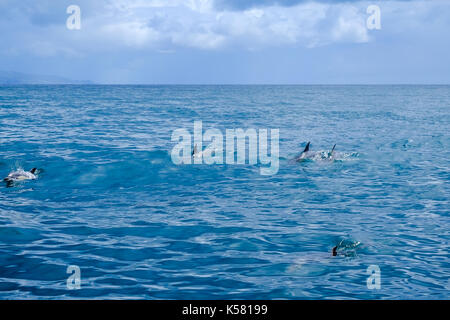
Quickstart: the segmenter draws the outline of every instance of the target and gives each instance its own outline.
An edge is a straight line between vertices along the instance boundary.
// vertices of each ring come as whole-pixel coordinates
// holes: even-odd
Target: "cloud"
[[[235,11],[246,10],[252,8],[258,8],[274,6],[292,7],[301,4],[314,2],[318,3],[333,4],[348,4],[361,2],[364,0],[214,0],[214,7],[218,10],[237,10]],[[413,0],[383,0],[386,1],[415,1]]]
[[[65,10],[71,1],[26,1],[16,4],[10,0],[6,0],[0,8],[7,24],[3,29],[10,27],[9,31],[36,43],[45,43],[45,49],[37,50],[37,54],[66,54],[74,55],[74,50],[97,52],[109,48],[127,48],[161,50],[175,50],[180,47],[213,50],[228,48],[251,50],[260,48],[286,45],[312,47],[338,42],[367,42],[369,38],[363,22],[365,15],[364,8],[358,8],[348,4],[319,3],[306,1],[264,1],[268,6],[243,10],[217,10],[218,2],[211,0],[126,0],[78,1],[82,16],[82,30],[75,32],[67,32],[64,27],[67,16]],[[73,41],[84,44],[73,50],[50,49],[63,47]],[[24,45],[15,42],[24,49],[39,48],[39,45]],[[233,6],[233,1],[228,3]]]
[[[214,7],[219,10],[238,10],[236,11],[246,10],[252,8],[258,8],[272,6],[277,6],[290,7],[309,2],[313,2],[309,0],[243,0],[245,1],[239,0],[214,0]],[[329,3],[333,1],[329,0],[319,0],[318,2],[327,2]],[[351,2],[351,0],[343,1],[336,1],[336,3],[343,2]]]
[[[225,82],[246,70],[249,81],[260,80],[259,73],[265,70],[275,70],[267,74],[270,79],[283,67],[287,70],[286,77],[291,77],[291,69],[302,64],[304,70],[314,66],[313,71],[325,67],[324,76],[330,70],[345,65],[353,70],[368,70],[375,59],[391,60],[391,68],[408,63],[414,68],[440,62],[439,65],[448,65],[449,46],[445,40],[450,26],[450,2],[446,0],[361,1],[255,0],[129,0],[78,0],[74,2],[81,7],[81,30],[69,31],[65,23],[68,16],[65,9],[75,1],[69,0],[0,0],[0,28],[2,35],[0,46],[0,69],[35,68],[39,74],[45,69],[70,71],[84,79],[83,73],[112,75],[121,82],[123,77],[132,80],[136,73],[142,72],[141,79],[151,79],[168,82],[172,81],[167,70],[172,70],[178,82],[181,76],[188,80],[190,74],[198,75],[199,82],[212,76],[209,69],[215,68],[228,77]],[[381,5],[382,31],[371,31],[366,28],[367,6],[374,3]],[[367,65],[363,64],[364,68],[358,69],[354,58],[346,60],[354,52],[368,50],[361,57]],[[180,75],[181,68],[187,68],[186,74]],[[322,52],[322,59],[318,58],[317,52]],[[437,53],[427,59],[433,50]],[[156,71],[160,74],[160,78],[156,78]]]
[[[287,7],[277,5],[261,8],[256,8],[240,11],[225,10],[218,11],[211,0],[170,1],[165,3],[158,0],[148,1],[136,0],[134,1],[117,1],[109,7],[109,12],[102,17],[95,17],[95,23],[100,26],[94,33],[100,38],[112,39],[127,46],[133,46],[139,48],[157,48],[165,50],[180,47],[186,47],[202,49],[236,48],[247,49],[284,45],[312,47],[337,42],[365,42],[370,40],[365,25],[365,8],[359,9],[347,4],[334,5],[330,4],[306,2]],[[89,25],[94,25],[94,19]]]

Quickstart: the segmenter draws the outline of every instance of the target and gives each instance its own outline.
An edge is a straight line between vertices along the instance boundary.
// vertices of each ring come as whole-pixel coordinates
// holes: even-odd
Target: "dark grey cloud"
[[[298,4],[311,2],[322,3],[334,4],[339,3],[352,3],[361,2],[365,0],[214,0],[214,5],[217,10],[237,10],[235,11],[243,10],[260,7],[271,6],[275,5],[288,7],[298,5]],[[383,0],[385,1],[412,1],[410,0]],[[381,3],[382,0],[376,0],[376,2]]]

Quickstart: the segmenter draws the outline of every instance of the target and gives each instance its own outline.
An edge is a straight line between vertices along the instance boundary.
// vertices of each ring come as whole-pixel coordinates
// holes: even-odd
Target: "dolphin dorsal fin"
[[[309,150],[310,142],[308,142],[304,150],[302,151],[304,152],[308,152]]]
[[[337,246],[336,246],[332,248],[332,256],[337,256]]]
[[[335,143],[330,153],[331,155],[333,153],[336,146],[336,145]]]

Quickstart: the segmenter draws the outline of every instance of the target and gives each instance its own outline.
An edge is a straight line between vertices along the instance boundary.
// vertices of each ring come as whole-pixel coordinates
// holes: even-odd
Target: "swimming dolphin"
[[[308,142],[304,149],[301,153],[300,155],[295,158],[295,161],[299,162],[305,160],[309,159],[313,159],[317,154],[317,152],[314,152],[310,151],[310,142]]]
[[[299,161],[300,161],[307,158],[308,156],[309,148],[310,146],[310,142],[308,142],[306,146],[300,155],[294,160]]]
[[[207,156],[213,153],[217,153],[218,151],[219,150],[215,147],[211,146],[206,147],[205,149],[201,151],[198,150],[197,145],[195,145],[192,152],[191,156],[194,158],[200,158],[200,160],[203,156]]]
[[[344,239],[340,241],[340,243],[332,248],[332,256],[336,256],[340,255],[348,257],[354,256],[356,255],[356,251],[361,243],[358,241],[349,241],[351,240],[344,241]]]
[[[337,256],[337,246],[335,246],[334,248],[333,246],[332,252],[332,256]]]
[[[330,152],[318,151],[316,152],[310,151],[310,142],[308,142],[301,154],[294,159],[295,161],[299,162],[307,160],[333,160],[334,151],[336,146],[336,143],[333,147]]]
[[[29,171],[24,171],[23,169],[19,169],[13,172],[9,173],[7,177],[2,180],[6,182],[10,184],[14,182],[26,180],[33,180],[37,178],[36,174],[37,168],[34,168]]]
[[[336,145],[335,143],[333,147],[331,150],[328,155],[329,158],[332,159],[334,155],[334,152]]]
[[[193,158],[198,158],[200,157],[201,159],[202,155],[203,152],[202,151],[198,151],[197,145],[195,145],[193,149],[192,154],[191,154]]]

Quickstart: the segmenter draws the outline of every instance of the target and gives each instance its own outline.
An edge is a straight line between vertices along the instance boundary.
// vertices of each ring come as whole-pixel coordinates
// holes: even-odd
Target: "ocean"
[[[2,178],[17,169],[38,168],[37,179],[0,187],[0,299],[448,299],[450,290],[450,165],[450,86],[246,86],[242,85],[180,86],[27,85],[23,86],[0,86],[0,174]],[[175,129],[184,128],[192,132],[194,121],[202,121],[203,129],[215,128],[225,133],[227,129],[279,129],[279,169],[274,175],[261,175],[260,164],[173,164],[171,153],[175,143],[170,139]],[[336,144],[336,158],[329,160],[292,161],[310,140],[311,151],[329,150]],[[336,245],[339,255],[331,255]]]

